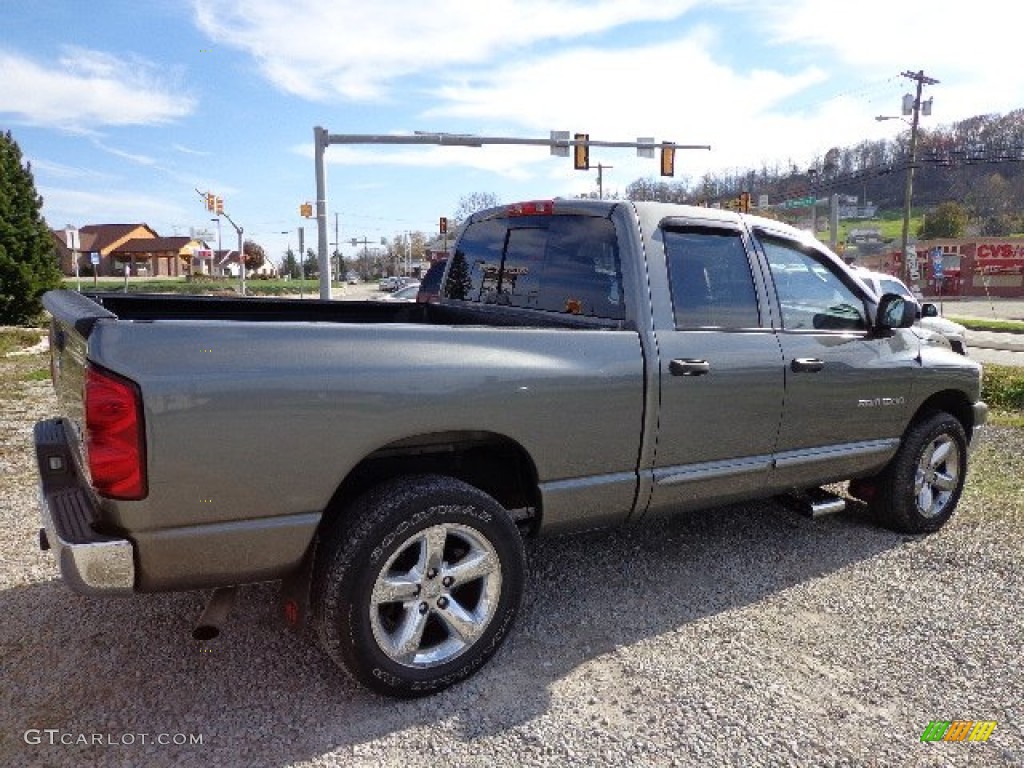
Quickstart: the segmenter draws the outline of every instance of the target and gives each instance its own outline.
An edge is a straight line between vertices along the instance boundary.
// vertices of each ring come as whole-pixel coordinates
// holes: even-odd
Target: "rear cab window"
[[[529,309],[545,312],[621,321],[625,317],[620,256],[614,224],[606,217],[572,213],[568,214],[547,213],[535,215],[507,215],[483,219],[469,224],[455,247],[442,294],[446,300]]]

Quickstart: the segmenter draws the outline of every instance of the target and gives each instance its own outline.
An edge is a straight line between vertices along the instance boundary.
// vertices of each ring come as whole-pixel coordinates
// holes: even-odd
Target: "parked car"
[[[401,287],[400,278],[396,276],[389,276],[381,279],[378,284],[378,290],[389,292],[393,291],[400,287]]]
[[[394,291],[380,299],[387,302],[415,302],[417,299],[417,294],[420,289],[420,282],[413,282]]]
[[[439,299],[441,286],[445,268],[447,264],[447,259],[441,259],[431,265],[425,274],[420,284],[418,292],[415,299],[417,303],[436,303]]]
[[[941,317],[936,306],[932,303],[921,303],[918,297],[897,277],[886,273],[871,271],[864,268],[854,267],[855,273],[879,296],[885,293],[894,293],[919,303],[921,313],[918,323],[920,327],[937,333],[946,338],[955,352],[962,355],[967,355],[966,336],[966,329],[963,325]]]

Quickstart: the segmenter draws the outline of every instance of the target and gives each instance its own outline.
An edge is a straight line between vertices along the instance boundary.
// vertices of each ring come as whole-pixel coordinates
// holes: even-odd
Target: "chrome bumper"
[[[40,476],[39,495],[42,526],[40,544],[43,549],[53,549],[63,580],[75,592],[90,595],[126,595],[134,592],[135,574],[133,544],[128,539],[104,535],[96,532],[94,524],[99,518],[95,497],[80,476],[62,420],[54,419],[36,423],[34,433],[37,462]]]
[[[974,421],[973,423],[975,428],[979,427],[987,423],[988,415],[989,410],[987,404],[980,400],[973,404],[972,407]]]

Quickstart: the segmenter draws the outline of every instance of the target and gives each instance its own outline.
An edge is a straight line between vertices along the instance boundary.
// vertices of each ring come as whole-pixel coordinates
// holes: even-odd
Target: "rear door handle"
[[[710,365],[706,360],[698,359],[675,359],[670,362],[669,370],[672,376],[695,376],[704,375],[710,372]]]
[[[794,358],[791,363],[791,368],[793,372],[820,372],[824,366],[824,361],[816,358]]]

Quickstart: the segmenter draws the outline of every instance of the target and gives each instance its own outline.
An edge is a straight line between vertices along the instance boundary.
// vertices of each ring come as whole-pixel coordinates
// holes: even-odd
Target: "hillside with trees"
[[[913,197],[915,211],[932,212],[944,203],[956,202],[964,209],[966,232],[993,237],[1024,232],[1024,108],[1005,115],[982,115],[932,130],[919,126]],[[880,212],[903,209],[910,136],[909,128],[894,140],[863,141],[855,146],[833,148],[822,157],[746,170],[736,170],[673,182],[655,178],[637,179],[626,188],[627,199],[711,204],[735,199],[741,192],[750,192],[755,203],[761,195],[768,195],[769,205],[807,196],[826,197],[833,192],[877,205]]]

